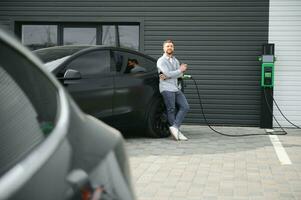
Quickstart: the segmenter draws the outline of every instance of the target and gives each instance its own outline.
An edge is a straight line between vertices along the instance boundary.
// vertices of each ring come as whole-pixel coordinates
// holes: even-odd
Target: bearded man
[[[182,64],[175,58],[174,53],[174,42],[171,40],[166,40],[163,44],[163,49],[164,53],[157,61],[157,66],[160,78],[159,86],[160,92],[162,95],[166,106],[167,112],[168,121],[170,125],[169,129],[173,137],[177,140],[188,140],[180,130],[180,127],[185,116],[189,109],[189,105],[186,98],[179,87],[178,82],[178,78],[183,76],[183,72],[187,71],[187,64]]]

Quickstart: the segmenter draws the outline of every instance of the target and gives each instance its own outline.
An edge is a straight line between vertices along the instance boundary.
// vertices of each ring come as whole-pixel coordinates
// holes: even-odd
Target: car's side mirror
[[[81,73],[79,71],[71,69],[68,69],[64,74],[64,75],[63,79],[66,80],[74,80],[81,79]]]

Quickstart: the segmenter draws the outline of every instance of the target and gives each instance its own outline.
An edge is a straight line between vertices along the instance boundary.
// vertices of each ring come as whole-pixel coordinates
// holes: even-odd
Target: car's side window
[[[110,72],[110,52],[107,50],[97,50],[99,51],[94,51],[83,54],[76,58],[68,64],[65,70],[70,69],[76,70],[80,72],[82,76],[86,76],[98,74],[103,73]]]
[[[156,62],[146,58],[142,56],[137,55],[137,59],[139,60],[139,64],[145,68],[147,72],[148,71],[151,71],[156,70]]]
[[[148,59],[138,55],[131,53],[119,51],[114,51],[114,58],[116,66],[116,71],[122,73],[126,74],[141,73],[151,71],[155,69],[156,67],[156,63],[151,60]]]

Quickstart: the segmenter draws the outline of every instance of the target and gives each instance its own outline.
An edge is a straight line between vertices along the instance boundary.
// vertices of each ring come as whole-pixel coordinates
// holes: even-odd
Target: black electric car
[[[45,64],[46,69],[52,72],[71,94],[83,111],[96,117],[102,120],[116,128],[123,131],[132,130],[138,130],[152,137],[166,137],[170,135],[168,128],[168,123],[164,108],[164,104],[158,88],[158,74],[156,66],[156,60],[153,58],[135,51],[123,48],[100,46],[59,46],[33,51]]]
[[[53,75],[45,70],[43,64],[28,50],[15,40],[0,30],[0,165],[0,200],[10,199],[17,200],[32,199],[55,200],[71,199],[130,200],[135,199],[130,180],[129,167],[122,137],[118,131],[95,118],[83,113]]]

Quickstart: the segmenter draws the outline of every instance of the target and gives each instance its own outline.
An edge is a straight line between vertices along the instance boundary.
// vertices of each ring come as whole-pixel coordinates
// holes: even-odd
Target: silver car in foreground
[[[0,165],[0,199],[45,200],[76,199],[131,200],[135,198],[131,183],[128,162],[124,147],[123,139],[119,132],[95,118],[82,112],[54,77],[43,69],[41,62],[28,50],[15,40],[0,30]]]

